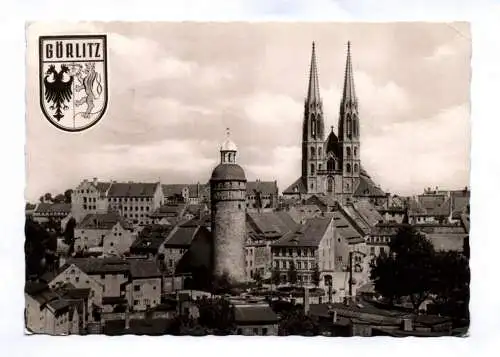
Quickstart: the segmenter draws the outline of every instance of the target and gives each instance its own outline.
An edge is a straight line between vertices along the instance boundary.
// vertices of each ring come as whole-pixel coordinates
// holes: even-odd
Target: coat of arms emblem
[[[107,44],[105,35],[79,35],[77,36],[44,36],[39,38],[40,54],[40,103],[43,114],[51,123],[60,129],[67,131],[82,131],[96,124],[103,116],[106,110],[108,98],[107,73]]]

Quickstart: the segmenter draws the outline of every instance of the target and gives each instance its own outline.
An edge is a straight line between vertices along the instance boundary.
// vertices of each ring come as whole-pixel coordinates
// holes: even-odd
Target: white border
[[[0,262],[2,275],[0,293],[0,337],[4,355],[62,355],[83,356],[89,354],[115,355],[174,354],[192,355],[196,354],[283,355],[353,354],[358,355],[392,354],[397,355],[497,355],[500,333],[500,298],[496,295],[498,283],[496,266],[499,249],[498,216],[500,169],[496,145],[499,141],[500,67],[500,7],[492,0],[427,0],[398,1],[394,0],[256,0],[252,1],[234,0],[177,0],[169,1],[137,0],[87,0],[76,2],[53,0],[38,0],[26,1],[4,0],[0,12],[1,63],[0,80],[0,104],[3,128],[0,132],[2,175],[0,214]],[[23,291],[24,143],[25,138],[24,115],[25,104],[24,97],[25,22],[32,20],[62,20],[66,21],[87,20],[134,20],[176,21],[183,20],[216,21],[320,21],[447,21],[466,20],[472,23],[473,52],[472,97],[472,145],[471,200],[472,212],[471,267],[472,271],[471,302],[472,323],[469,339],[399,339],[377,338],[372,339],[278,338],[253,338],[231,337],[227,338],[119,337],[69,337],[23,336]]]

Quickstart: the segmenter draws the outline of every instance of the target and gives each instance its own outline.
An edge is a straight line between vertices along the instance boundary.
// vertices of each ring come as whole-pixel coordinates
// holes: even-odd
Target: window
[[[134,306],[140,305],[139,304],[139,300],[134,300]]]
[[[140,291],[140,285],[134,285],[134,291]]]
[[[327,162],[327,170],[330,171],[334,171],[335,169],[335,163],[333,158],[330,158]]]
[[[333,192],[333,179],[331,178],[329,178],[327,182],[327,191],[329,192]]]
[[[268,329],[266,328],[262,328],[262,335],[265,336],[268,334]]]
[[[310,151],[311,158],[314,158],[315,156],[315,149],[316,148],[312,147],[311,146]]]
[[[346,165],[346,171],[347,173],[351,173],[351,166],[348,162]]]
[[[357,157],[357,147],[354,147],[354,157]]]
[[[150,300],[148,299],[144,299],[144,304],[146,305],[150,305]]]
[[[311,175],[314,175],[315,173],[315,169],[314,164],[311,164],[310,171],[311,171]]]
[[[298,262],[297,263],[297,269],[302,269],[302,265],[300,261]]]
[[[156,290],[156,286],[154,284],[153,289],[154,290]]]
[[[76,275],[75,280],[78,284],[80,278],[77,276]]]
[[[253,328],[253,333],[254,335],[258,335],[259,333],[259,329],[257,328]]]
[[[358,164],[355,164],[354,167],[354,172],[357,173],[358,171]]]
[[[346,154],[349,159],[351,156],[351,149],[352,148],[348,147],[346,149]]]
[[[318,148],[318,157],[321,158],[322,154],[322,149],[320,148],[322,147]]]

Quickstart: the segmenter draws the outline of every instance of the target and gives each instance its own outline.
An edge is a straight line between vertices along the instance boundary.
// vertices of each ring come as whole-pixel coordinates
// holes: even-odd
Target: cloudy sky
[[[325,126],[337,129],[338,111],[345,62],[346,42],[351,40],[355,82],[360,108],[362,164],[384,190],[401,194],[420,193],[424,187],[461,188],[469,183],[469,152],[470,148],[469,97],[471,43],[469,26],[464,23],[441,24],[421,23],[370,24],[324,23],[82,23],[77,25],[32,24],[28,28],[27,67],[27,199],[34,200],[46,192],[58,192],[77,185],[83,178],[156,181],[160,178],[163,183],[206,182],[219,159],[218,146],[224,138],[225,127],[230,127],[233,139],[239,147],[238,161],[246,171],[248,179],[277,180],[282,191],[300,175],[300,151],[301,127],[312,41],[316,41],[321,91],[325,113]],[[37,36],[59,33],[104,33],[108,34],[109,74],[109,102],[106,114],[97,125],[81,133],[67,133],[55,128],[41,114],[39,105]]]

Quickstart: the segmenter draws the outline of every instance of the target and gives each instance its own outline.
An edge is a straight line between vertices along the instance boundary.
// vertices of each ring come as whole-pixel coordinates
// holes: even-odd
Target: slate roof
[[[283,192],[283,194],[294,194],[299,193],[303,194],[307,193],[307,191],[306,186],[302,177],[300,177],[294,182],[286,189]],[[295,188],[297,188],[297,191],[295,191]]]
[[[129,265],[127,261],[120,258],[111,257],[107,258],[74,258],[68,259],[63,267],[66,268],[73,264],[74,264],[80,269],[87,274],[92,275],[110,273],[124,273],[129,271]]]
[[[130,251],[135,254],[136,253],[142,253],[146,252],[151,253],[156,253],[161,245],[163,244],[174,228],[174,226],[166,225],[157,225],[147,228],[143,229],[138,237],[131,246]]]
[[[199,228],[200,227],[194,226],[178,226],[175,230],[165,242],[164,245],[166,247],[189,247],[191,244]]]
[[[278,324],[278,317],[276,313],[272,310],[270,306],[266,305],[250,305],[235,305],[234,308],[235,323],[238,325],[249,324],[262,324],[266,323],[273,324]]]
[[[246,181],[245,173],[241,166],[237,164],[220,164],[215,167],[213,171],[211,176],[211,180],[218,181],[226,181],[230,180],[241,181]]]
[[[136,259],[129,259],[128,261],[130,265],[130,273],[132,278],[138,279],[157,278],[162,276],[161,272],[159,271],[158,267],[155,262],[150,260]]]
[[[71,204],[65,203],[39,203],[36,208],[34,212],[36,214],[69,214],[71,211]]]
[[[278,193],[278,189],[277,182],[275,181],[248,181],[246,185],[246,187],[247,195],[251,195],[255,193],[256,192],[261,192],[261,194],[268,195],[277,195]]]
[[[182,190],[188,186],[189,185],[183,184],[163,184],[162,187],[162,191],[164,196],[167,197],[172,197],[177,195],[181,196],[182,194]]]
[[[186,204],[164,204],[155,210],[151,215],[151,217],[159,218],[162,217],[179,217],[183,213],[186,208]]]
[[[373,181],[363,168],[361,168],[360,173],[360,180],[358,185],[354,193],[354,197],[386,197],[385,192],[378,187]]]
[[[333,214],[335,227],[335,231],[348,242],[353,243],[363,242],[364,240],[361,234],[341,212],[335,211]]]
[[[116,212],[109,212],[102,214],[90,214],[86,215],[82,221],[76,225],[75,229],[98,229],[107,230],[112,229],[118,222],[124,229],[132,229],[132,226]]]
[[[378,223],[383,220],[382,216],[379,212],[370,202],[363,200],[356,202],[353,203],[353,207],[354,207],[358,214],[360,214],[369,225],[372,226]]]
[[[287,234],[272,245],[274,246],[287,247],[301,246],[299,247],[317,247],[324,235],[328,226],[333,219],[333,215],[325,215],[325,217],[321,217],[309,219],[305,224],[301,226],[295,231]]]
[[[275,238],[283,236],[285,234],[296,230],[298,226],[286,212],[247,212],[247,224],[250,234],[254,234],[259,237],[270,238]]]
[[[99,182],[99,181],[95,184],[94,185],[98,191],[102,194],[104,194],[106,193],[113,183],[111,182]]]
[[[108,197],[153,197],[158,187],[159,183],[113,183],[110,188],[108,192]]]

